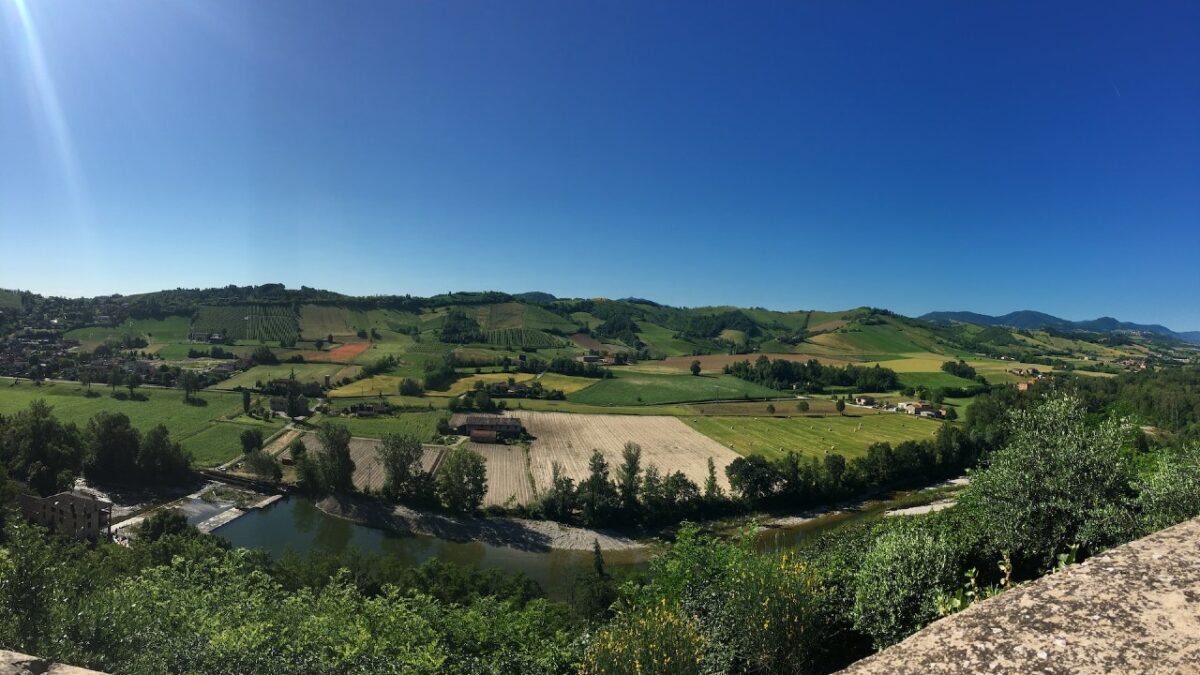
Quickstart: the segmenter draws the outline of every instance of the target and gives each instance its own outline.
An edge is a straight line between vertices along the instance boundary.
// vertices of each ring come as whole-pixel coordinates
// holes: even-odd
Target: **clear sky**
[[[1102,315],[1200,330],[1200,2],[710,2],[204,0],[0,0],[0,286],[71,295],[272,282],[358,293],[431,293],[467,289],[542,290],[565,296],[640,296],[678,305],[729,304],[828,309],[872,304],[908,314],[949,308],[998,313],[1027,307],[1077,319]]]

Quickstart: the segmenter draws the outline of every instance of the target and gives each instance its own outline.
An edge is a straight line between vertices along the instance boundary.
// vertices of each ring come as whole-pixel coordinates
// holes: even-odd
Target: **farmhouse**
[[[935,412],[932,406],[922,401],[917,401],[913,402],[906,402],[897,404],[896,411],[912,415],[925,416],[930,416],[925,413]]]
[[[112,503],[98,499],[84,492],[66,491],[44,498],[20,494],[19,503],[24,517],[57,533],[78,538],[98,539],[102,536],[108,538],[110,534]]]
[[[857,396],[854,400],[857,405],[864,406],[870,406],[875,403],[875,399],[870,396]]]
[[[449,426],[459,434],[471,436],[475,440],[474,432],[490,432],[498,438],[519,435],[523,429],[520,419],[498,415],[472,414],[456,414],[451,416]]]
[[[602,361],[602,357],[598,355],[584,355],[576,357],[576,361],[583,363],[598,363]]]

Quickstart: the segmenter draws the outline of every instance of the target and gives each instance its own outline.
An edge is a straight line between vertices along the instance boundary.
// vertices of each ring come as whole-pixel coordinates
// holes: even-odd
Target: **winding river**
[[[289,549],[302,555],[314,551],[338,554],[353,548],[396,557],[413,566],[434,559],[509,572],[521,572],[541,585],[552,599],[570,599],[576,578],[591,571],[593,554],[589,551],[530,551],[478,542],[454,542],[430,536],[401,533],[373,528],[323,513],[307,498],[291,495],[263,509],[255,509],[213,532],[236,546],[262,549],[277,557]],[[852,510],[834,512],[784,526],[763,528],[758,535],[758,545],[763,550],[775,550],[792,547],[805,537],[859,520],[882,516],[891,501],[870,501]],[[612,551],[603,553],[607,567],[618,575],[644,567],[652,554],[650,550]]]

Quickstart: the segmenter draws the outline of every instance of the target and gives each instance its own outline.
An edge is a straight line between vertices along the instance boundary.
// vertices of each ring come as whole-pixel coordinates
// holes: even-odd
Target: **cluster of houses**
[[[1126,358],[1118,361],[1116,364],[1131,370],[1144,370],[1148,367],[1145,359]]]
[[[452,431],[460,435],[468,436],[473,443],[500,443],[507,439],[519,437],[525,429],[518,418],[502,415],[480,414],[467,414],[459,413],[451,416],[448,424]]]
[[[78,346],[78,342],[63,339],[58,332],[38,332],[14,337],[0,343],[0,375],[15,377],[40,376],[62,376],[59,365],[72,361],[71,349]]]
[[[946,409],[936,408],[924,401],[900,402],[894,408],[895,411],[916,416],[925,417],[936,419],[942,419],[946,417],[947,413]]]

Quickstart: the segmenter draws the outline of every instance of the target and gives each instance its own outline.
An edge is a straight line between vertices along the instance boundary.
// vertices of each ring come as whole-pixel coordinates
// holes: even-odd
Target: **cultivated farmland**
[[[192,332],[217,333],[236,340],[270,341],[295,340],[298,334],[298,327],[296,314],[290,307],[273,305],[233,305],[225,306],[200,307],[192,324]]]
[[[534,500],[534,492],[526,460],[526,453],[524,447],[513,445],[469,443],[465,446],[486,458],[488,489],[484,502],[484,506],[499,505],[529,504]]]
[[[707,460],[711,457],[715,462],[719,483],[728,488],[724,468],[738,455],[726,447],[688,427],[679,418],[665,416],[598,415],[518,411],[511,414],[519,418],[535,439],[530,446],[530,467],[538,492],[546,490],[551,482],[553,462],[559,463],[565,475],[578,481],[588,478],[589,462],[593,449],[601,450],[613,470],[622,462],[621,455],[625,442],[632,441],[642,446],[642,466],[656,465],[663,473],[679,470],[701,487],[707,476]]]
[[[524,328],[501,328],[486,331],[486,341],[491,344],[501,345],[512,348],[552,348],[566,345],[567,341],[539,330]]]
[[[775,460],[790,451],[821,458],[828,452],[836,452],[850,458],[861,455],[871,443],[888,442],[894,446],[902,441],[930,439],[943,422],[894,413],[854,409],[854,415],[818,417],[740,417],[722,416],[681,418],[692,428],[742,455],[759,454]]]

